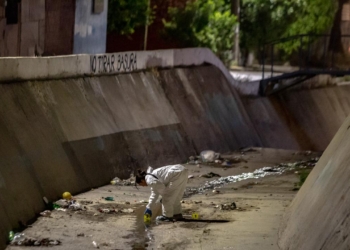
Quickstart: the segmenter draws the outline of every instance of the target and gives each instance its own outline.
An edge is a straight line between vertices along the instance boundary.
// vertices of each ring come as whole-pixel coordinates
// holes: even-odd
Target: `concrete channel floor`
[[[211,189],[202,194],[195,194],[183,200],[183,214],[190,216],[194,213],[198,213],[201,219],[224,220],[230,220],[226,223],[184,222],[164,223],[158,225],[153,221],[150,227],[146,230],[143,220],[143,215],[145,204],[139,201],[148,199],[150,192],[148,187],[142,187],[107,185],[73,197],[87,209],[82,211],[61,211],[53,210],[50,217],[40,217],[23,232],[25,236],[37,239],[48,238],[61,241],[61,245],[53,246],[54,249],[97,249],[93,244],[94,240],[100,249],[197,249],[278,250],[277,240],[278,230],[281,218],[297,191],[293,190],[300,177],[294,171],[278,175],[272,175],[258,179],[250,179],[225,185],[219,189],[220,193],[213,193]],[[197,165],[184,164],[195,178],[189,179],[188,187],[201,187],[205,182],[217,179],[218,177],[208,179],[198,176],[209,172],[213,172],[223,176],[237,175],[243,173],[252,172],[256,169],[268,166],[275,166],[281,163],[291,163],[321,156],[316,152],[299,152],[287,150],[260,148],[256,148],[243,154],[239,152],[233,152],[222,157],[227,158],[239,157],[242,161],[229,167],[224,167],[219,164]],[[238,209],[232,210],[220,210],[220,204],[228,204],[236,202]],[[125,211],[111,214],[101,213],[99,209],[115,209]],[[7,250],[19,250],[29,248],[24,246],[12,246],[8,245]],[[157,203],[157,207],[153,209],[154,217],[161,212],[161,205]],[[106,201],[104,197],[113,197],[115,201]],[[33,247],[29,249],[42,249],[43,247]]]

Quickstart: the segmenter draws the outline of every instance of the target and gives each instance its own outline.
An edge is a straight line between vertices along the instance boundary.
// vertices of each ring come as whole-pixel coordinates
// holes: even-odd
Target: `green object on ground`
[[[114,201],[114,198],[112,197],[105,197],[105,200],[110,201]]]
[[[14,233],[15,232],[11,231],[9,233],[9,239],[8,237],[9,241],[12,241],[14,238]]]
[[[61,207],[61,206],[58,205],[54,203],[53,206],[54,209],[57,209]]]

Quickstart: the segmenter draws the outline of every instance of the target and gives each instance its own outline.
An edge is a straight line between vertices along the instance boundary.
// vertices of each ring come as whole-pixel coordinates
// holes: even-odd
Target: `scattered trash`
[[[78,202],[74,200],[73,199],[68,208],[70,209],[77,210],[83,210],[82,205]]]
[[[71,200],[72,198],[72,197],[71,193],[67,192],[65,192],[62,194],[62,198],[66,200]]]
[[[119,185],[122,181],[120,178],[116,177],[111,181],[112,186],[113,185]]]
[[[230,203],[232,204],[221,204],[220,206],[220,210],[235,210],[237,207],[235,203],[235,202]]]
[[[118,213],[119,210],[115,209],[103,209],[101,208],[98,210],[102,213],[110,214],[114,213]]]
[[[188,164],[195,164],[196,158],[195,156],[190,156],[189,159]]]
[[[226,160],[220,165],[228,167],[233,165],[232,164],[229,160],[228,160]]]
[[[49,241],[49,245],[59,245],[60,243],[60,241],[56,240],[51,240],[53,241]]]
[[[46,210],[40,213],[40,215],[44,217],[51,217],[51,211],[50,210]]]
[[[51,240],[48,238],[46,238],[38,240],[33,238],[29,238],[25,237],[24,233],[16,233],[14,236],[13,240],[9,243],[12,245],[19,246],[50,246],[59,245],[62,243],[58,240]]]
[[[112,185],[126,186],[130,186],[135,185],[135,180],[136,180],[134,175],[132,174],[131,174],[129,179],[123,180],[119,179],[121,178],[115,177],[111,182]]]
[[[292,171],[296,169],[302,169],[307,168],[316,164],[319,158],[313,158],[307,161],[300,161],[292,163],[282,163],[278,165],[271,167],[265,167],[257,169],[253,172],[243,173],[238,175],[222,177],[211,181],[206,182],[204,185],[198,188],[186,188],[185,195],[189,196],[193,194],[203,193],[207,190],[214,189],[212,188],[220,187],[228,183],[233,183],[249,179],[256,179],[271,175],[279,175],[284,173],[288,171]]]
[[[94,247],[99,249],[99,246],[97,242],[95,241],[92,242],[92,243]]]
[[[126,213],[132,213],[135,211],[133,209],[129,208],[130,209],[125,209],[121,210],[121,212]]]
[[[220,164],[223,162],[220,160],[215,160],[215,163]]]
[[[14,238],[14,234],[15,235],[13,231],[10,231],[9,234],[8,240],[11,242]]]
[[[216,193],[220,193],[220,191],[215,189],[211,192]]]
[[[114,201],[114,198],[112,197],[105,197],[104,199],[107,201]],[[102,198],[103,198],[103,197],[102,196]]]
[[[188,179],[190,179],[194,178],[194,175],[190,175],[189,174]]]
[[[85,201],[83,200],[79,202],[83,205],[86,205],[93,204],[93,201]]]
[[[62,199],[57,201],[53,204],[58,206],[60,207],[65,208],[67,208],[70,204],[68,203],[70,202],[64,199]]]
[[[200,177],[209,178],[218,177],[222,177],[220,175],[212,172],[209,172],[209,173],[201,175],[200,176]]]
[[[211,163],[218,159],[219,159],[220,155],[220,154],[215,152],[211,150],[205,150],[200,153],[200,155],[202,162],[207,163]]]

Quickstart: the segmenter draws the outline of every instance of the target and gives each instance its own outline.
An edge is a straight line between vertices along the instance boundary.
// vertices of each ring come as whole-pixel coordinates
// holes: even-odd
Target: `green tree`
[[[314,0],[272,0],[268,1],[264,0],[242,0],[241,17],[241,47],[247,50],[257,49],[258,46],[272,40],[302,34],[319,34],[328,31],[333,21],[336,5],[334,1]],[[299,39],[294,41],[282,44],[281,49],[287,54],[291,54],[299,45]]]
[[[169,21],[163,20],[164,26],[164,33],[167,38],[177,41],[181,47],[208,47],[222,59],[226,62],[228,62],[227,51],[231,51],[233,46],[233,41],[234,29],[236,22],[236,17],[230,13],[230,5],[226,4],[224,0],[198,0],[196,1],[188,1],[184,9],[176,8],[169,8],[168,12],[169,16]]]
[[[147,15],[150,21],[149,20],[148,26],[152,20],[154,15],[153,10],[148,10],[148,0],[108,0],[108,31],[115,31],[120,34],[124,35],[128,35],[133,33],[137,27],[141,27],[146,25]]]

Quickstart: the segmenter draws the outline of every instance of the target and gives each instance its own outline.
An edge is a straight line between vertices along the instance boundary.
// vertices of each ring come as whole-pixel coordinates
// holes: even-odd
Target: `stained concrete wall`
[[[242,101],[250,119],[261,140],[262,145],[265,147],[290,149],[301,150],[299,149],[307,150],[324,151],[339,128],[350,113],[350,85],[343,85],[341,86],[335,86],[310,89],[300,89],[283,92],[279,94],[268,97],[242,96]]]
[[[107,24],[108,0],[102,0],[103,4],[103,11],[99,13],[93,13],[93,2],[97,2],[100,0],[76,0],[75,16],[74,41],[73,54],[92,53],[106,53]]]
[[[323,250],[346,250],[350,249],[350,198],[349,194],[350,184],[350,167],[349,169],[350,159],[349,155],[350,147],[350,135],[349,131],[350,123],[350,117],[348,117],[339,130],[331,142],[293,201],[284,218],[280,231],[280,237],[279,246],[284,250],[295,250],[299,249],[312,250],[316,249]]]

